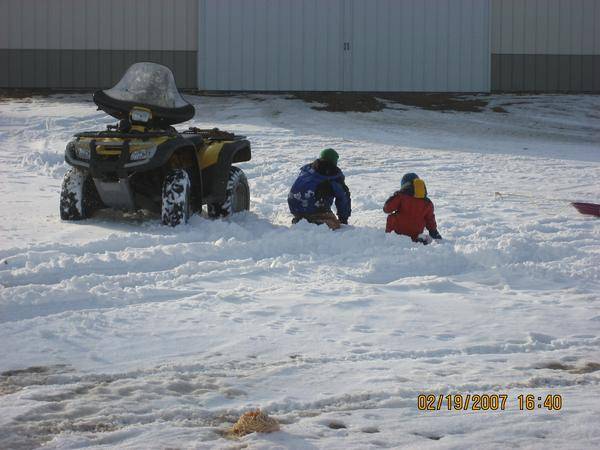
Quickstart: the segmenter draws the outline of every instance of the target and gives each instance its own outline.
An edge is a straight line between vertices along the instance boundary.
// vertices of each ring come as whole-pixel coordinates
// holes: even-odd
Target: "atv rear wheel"
[[[73,221],[86,219],[92,216],[94,212],[103,206],[95,186],[93,180],[88,171],[77,167],[73,167],[66,172],[63,180],[60,201],[60,216],[62,220],[66,220]]]
[[[225,201],[221,203],[208,204],[208,216],[214,218],[225,217],[238,212],[250,209],[250,192],[247,179],[243,171],[237,167],[231,166],[227,183]]]
[[[191,185],[188,173],[182,169],[177,169],[170,172],[165,178],[162,191],[162,203],[161,216],[163,224],[174,227],[182,223],[187,223],[191,214],[191,204],[190,197]]]

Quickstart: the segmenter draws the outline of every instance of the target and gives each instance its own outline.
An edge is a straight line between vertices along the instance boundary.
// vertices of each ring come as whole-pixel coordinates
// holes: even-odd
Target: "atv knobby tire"
[[[86,219],[92,216],[95,211],[103,206],[95,186],[93,180],[88,171],[77,167],[73,167],[66,172],[63,179],[61,191],[60,204],[60,216],[62,220],[74,221]]]
[[[241,211],[249,210],[250,206],[250,192],[247,179],[243,171],[237,167],[233,166],[230,169],[226,190],[225,200],[223,203],[211,204],[208,205],[208,216],[214,218],[225,217]]]
[[[162,191],[162,201],[161,216],[163,224],[174,227],[182,223],[187,223],[190,216],[190,197],[191,185],[188,173],[182,169],[177,169],[170,172],[165,178]]]

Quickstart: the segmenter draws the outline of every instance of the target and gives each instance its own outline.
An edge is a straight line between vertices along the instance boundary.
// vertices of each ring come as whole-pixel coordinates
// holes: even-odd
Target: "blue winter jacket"
[[[343,172],[337,167],[326,161],[319,159],[302,167],[299,175],[292,187],[288,196],[288,204],[292,214],[299,215],[330,211],[334,198],[338,217],[342,222],[346,222],[351,214],[351,203],[350,192],[344,181],[345,179]]]

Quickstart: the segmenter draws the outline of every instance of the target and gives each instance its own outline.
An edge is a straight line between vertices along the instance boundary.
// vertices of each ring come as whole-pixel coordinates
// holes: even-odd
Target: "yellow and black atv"
[[[195,109],[178,93],[172,72],[165,66],[145,62],[132,65],[117,85],[110,89],[96,92],[93,98],[98,108],[120,120],[117,125],[109,125],[105,131],[84,132],[75,135],[66,148],[65,160],[72,167],[65,175],[62,186],[60,205],[60,214],[62,220],[79,220],[89,218],[97,209],[108,208],[132,211],[142,209],[160,212],[163,224],[173,226],[187,222],[192,213],[202,211],[202,205],[207,204],[209,217],[218,217],[249,209],[250,198],[248,182],[243,171],[231,164],[251,160],[250,144],[244,137],[216,129],[208,130],[193,128],[180,132],[171,126],[189,120],[195,115]]]

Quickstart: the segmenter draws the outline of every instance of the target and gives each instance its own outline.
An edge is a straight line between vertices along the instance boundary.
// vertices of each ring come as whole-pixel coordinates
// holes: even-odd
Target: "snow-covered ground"
[[[495,96],[483,113],[438,112],[400,106],[374,113],[334,113],[312,110],[308,104],[282,96],[190,97],[198,111],[190,125],[221,128],[247,135],[253,144],[253,160],[243,164],[252,189],[251,211],[221,222],[195,216],[188,225],[167,229],[152,215],[105,212],[80,224],[59,221],[58,202],[65,144],[76,131],[102,128],[113,120],[96,110],[88,94],[0,101],[0,448],[309,448],[327,449],[513,447],[596,448],[600,447],[600,221],[578,214],[565,200],[600,201],[600,96]],[[335,232],[305,223],[292,227],[285,198],[300,166],[312,160],[325,146],[338,149],[355,208],[349,226]],[[384,232],[383,202],[398,186],[402,174],[413,170],[426,180],[444,241],[426,247]],[[508,394],[505,411],[418,411],[418,394]],[[261,408],[281,422],[282,432],[252,435],[233,442],[220,432],[251,408]],[[562,394],[562,411],[519,411],[517,394]],[[509,114],[490,111],[501,104]]]

